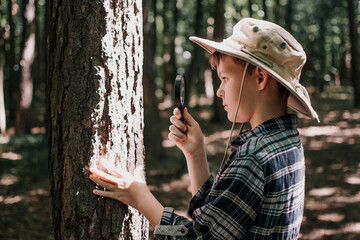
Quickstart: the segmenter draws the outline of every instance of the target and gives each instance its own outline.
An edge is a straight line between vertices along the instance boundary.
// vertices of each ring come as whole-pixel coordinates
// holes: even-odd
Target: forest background
[[[214,73],[209,69],[208,54],[187,39],[193,35],[218,40],[230,35],[234,23],[247,16],[276,22],[292,33],[303,46],[308,57],[302,76],[301,83],[306,86],[311,95],[313,105],[319,114],[321,123],[299,118],[299,129],[305,149],[306,163],[306,201],[304,217],[300,239],[360,239],[360,214],[358,207],[360,200],[360,164],[359,160],[360,146],[360,89],[359,60],[360,2],[352,0],[261,0],[171,0],[166,1],[143,1],[144,35],[144,90],[146,173],[150,188],[163,204],[173,206],[181,215],[185,213],[190,194],[187,188],[189,182],[183,155],[167,139],[169,121],[173,108],[173,81],[177,74],[186,74],[189,97],[186,104],[201,126],[206,137],[207,150],[211,171],[216,173],[222,157],[230,127],[221,105],[213,95],[219,83]],[[47,127],[49,123],[47,109],[47,31],[46,0],[0,0],[0,197],[0,239],[53,239],[50,217],[51,208],[49,196],[48,143]]]

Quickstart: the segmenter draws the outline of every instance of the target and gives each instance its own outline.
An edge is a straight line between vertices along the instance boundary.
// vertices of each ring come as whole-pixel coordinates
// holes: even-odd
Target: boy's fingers
[[[184,118],[186,122],[189,126],[193,126],[196,122],[194,118],[190,115],[187,108],[184,108],[183,115],[184,113]]]
[[[114,164],[110,163],[111,162],[104,160],[106,161],[100,161],[100,162],[103,166],[105,168],[112,174],[113,174],[117,177],[123,177],[123,176],[120,171],[120,170],[116,168]]]
[[[175,142],[179,143],[183,143],[181,142],[185,141],[175,135],[171,133],[170,134],[169,132],[168,137],[172,142],[177,143]]]
[[[114,198],[114,193],[110,191],[103,191],[96,189],[94,189],[93,192],[96,196],[97,195],[105,197]]]
[[[186,137],[184,133],[179,130],[176,126],[172,125],[169,127],[170,132],[174,135],[183,140],[185,140]]]
[[[96,168],[90,167],[90,169],[89,170],[97,177],[104,181],[115,184],[117,183],[117,178],[104,172],[99,170]]]
[[[174,116],[173,116],[170,118],[170,122],[182,131],[185,132],[187,129],[186,125],[181,121]]]
[[[114,185],[107,182],[103,181],[95,176],[93,173],[91,176],[90,174],[90,179],[98,185],[104,188],[111,190],[114,188]]]
[[[179,108],[175,108],[173,111],[173,115],[178,119],[181,119],[182,115],[180,109]]]

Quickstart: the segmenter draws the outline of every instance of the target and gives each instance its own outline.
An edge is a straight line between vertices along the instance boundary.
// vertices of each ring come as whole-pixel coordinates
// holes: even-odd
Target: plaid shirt
[[[296,115],[287,115],[269,120],[252,130],[242,133],[232,141],[232,152],[228,159],[220,170],[215,179],[211,176],[207,182],[203,185],[190,201],[188,213],[192,220],[174,214],[173,209],[165,207],[160,224],[155,227],[155,240],[167,239],[220,239],[224,240],[237,239],[297,239],[299,232],[303,214],[304,196],[305,168],[303,150],[296,124],[297,119]]]

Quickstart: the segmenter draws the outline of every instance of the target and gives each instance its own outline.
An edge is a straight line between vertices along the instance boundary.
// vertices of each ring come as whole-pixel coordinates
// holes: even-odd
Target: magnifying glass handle
[[[181,113],[181,119],[180,120],[184,123],[185,123],[184,116],[183,117],[184,107],[182,106],[180,106],[178,107]]]

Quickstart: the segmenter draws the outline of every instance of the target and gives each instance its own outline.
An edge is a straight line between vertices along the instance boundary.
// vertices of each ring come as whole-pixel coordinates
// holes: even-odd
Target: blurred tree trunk
[[[264,13],[264,15],[263,19],[265,20],[269,19],[268,18],[267,14],[268,15],[267,11],[266,0],[262,0],[263,9]]]
[[[36,16],[35,22],[36,26],[36,35],[35,33],[36,38],[35,43],[36,43],[35,50],[36,53],[33,65],[33,69],[32,73],[33,79],[33,91],[34,97],[33,102],[37,103],[36,107],[41,107],[40,111],[37,109],[36,113],[43,113],[43,109],[46,109],[45,102],[45,96],[44,91],[45,93],[46,71],[46,42],[44,37],[45,31],[44,33],[45,26],[44,6],[39,3],[39,0],[35,0],[36,12],[35,16]]]
[[[170,35],[170,65],[172,68],[172,72],[171,81],[173,87],[174,80],[177,74],[176,54],[175,49],[175,41],[177,34],[177,27],[179,11],[177,5],[178,0],[174,0],[173,5],[173,20],[172,18],[173,26],[172,31]]]
[[[4,134],[6,131],[6,114],[5,107],[4,88],[4,61],[5,63],[4,54],[5,50],[4,48],[5,42],[3,38],[0,38],[0,134]]]
[[[168,0],[163,2],[164,6],[163,11],[163,21],[164,25],[163,32],[163,72],[164,86],[163,91],[164,95],[172,94],[173,86],[173,82],[175,78],[175,57],[174,52],[172,48],[174,48],[174,39],[175,41],[174,28],[176,33],[176,22],[173,22],[174,18],[171,18],[171,14],[174,14],[173,9],[169,9],[175,4],[176,6],[176,0]],[[171,26],[172,21],[173,25]]]
[[[252,0],[248,0],[248,5],[249,17],[252,17],[253,13],[252,6]]]
[[[143,119],[142,76],[143,52],[142,1],[119,0],[81,1],[64,0],[48,2],[49,29],[48,42],[48,94],[50,110],[49,142],[50,146],[49,160],[52,206],[52,221],[54,229],[55,239],[148,239],[148,223],[138,211],[113,199],[96,197],[91,191],[95,186],[88,178],[87,165],[96,163],[102,158],[107,158],[131,172],[137,171],[144,174]]]
[[[6,67],[8,67],[9,73],[9,80],[8,89],[7,93],[5,97],[8,101],[9,118],[8,121],[9,122],[15,123],[16,107],[17,99],[19,99],[17,88],[20,76],[17,61],[15,53],[15,32],[14,17],[16,14],[15,8],[13,8],[13,0],[8,0],[7,4],[8,8],[8,13],[9,35],[8,40],[9,48],[5,53],[6,63]]]
[[[354,89],[354,107],[359,108],[360,106],[360,79],[359,66],[360,68],[359,61],[358,39],[358,37],[356,21],[354,5],[354,1],[352,0],[347,0],[348,4],[348,9],[349,29],[351,45],[351,81],[353,85]]]
[[[278,24],[279,24],[280,20],[280,11],[281,7],[280,4],[280,0],[276,0],[275,2],[274,15],[274,22]]]
[[[187,96],[185,105],[188,106],[189,100],[194,88],[194,83],[197,83],[202,76],[204,72],[201,72],[201,59],[203,58],[204,54],[203,50],[199,47],[195,47],[194,49],[189,67],[188,74],[186,74],[187,79],[186,77]],[[204,37],[203,20],[204,22],[203,15],[203,7],[202,0],[197,0],[196,5],[195,22],[194,31],[194,35],[197,36]]]
[[[348,83],[348,82],[350,78],[348,72],[348,70],[346,64],[346,57],[348,53],[347,52],[345,47],[346,45],[345,46],[346,39],[345,41],[346,35],[345,33],[344,35],[344,28],[340,28],[340,37],[341,41],[340,46],[343,46],[339,48],[340,52],[340,56],[339,75],[342,86],[344,83]]]
[[[293,8],[293,2],[292,0],[288,0],[288,2],[286,8],[286,24],[285,28],[291,33],[292,33],[292,20],[293,10],[292,12]]]
[[[214,113],[212,121],[217,122],[223,122],[227,121],[227,117],[226,113],[223,108],[222,101],[222,99],[216,96],[216,92],[218,89],[220,85],[220,81],[218,78],[217,71],[215,70],[216,71],[212,71],[212,75],[214,91]],[[224,0],[216,0],[215,4],[215,8],[217,11],[215,12],[214,33],[214,40],[217,41],[222,41],[224,37],[225,22],[224,15]]]
[[[155,94],[155,67],[154,63],[156,48],[156,23],[155,19],[156,13],[156,0],[143,0],[144,14],[144,53],[144,74],[143,78],[144,94],[144,110],[145,114],[144,121],[145,119],[144,137],[146,158],[147,162],[157,159],[163,153],[160,115],[158,107],[158,100]],[[148,17],[151,9],[154,16],[154,20],[151,24]]]
[[[22,15],[23,29],[21,49],[22,49],[21,60],[20,59],[21,78],[18,87],[16,117],[16,132],[19,133],[30,132],[31,125],[31,121],[30,108],[32,100],[33,94],[33,82],[31,74],[31,69],[33,62],[35,54],[35,4],[34,0],[26,0],[22,2]]]
[[[325,45],[326,45],[326,24],[325,24],[327,20],[326,17],[320,17],[319,21],[318,19],[319,25],[319,38],[318,38],[316,43],[318,44],[318,52],[317,56],[319,56],[320,66],[320,71],[318,71],[316,78],[315,77],[316,85],[320,93],[324,91],[324,76],[326,73],[326,65],[327,53]]]

